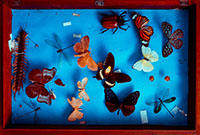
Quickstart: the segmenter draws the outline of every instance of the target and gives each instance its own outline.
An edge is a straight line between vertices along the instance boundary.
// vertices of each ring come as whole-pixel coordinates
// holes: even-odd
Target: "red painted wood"
[[[9,36],[11,32],[11,10],[7,7],[18,8],[172,8],[179,7],[179,0],[144,0],[140,1],[128,0],[120,0],[116,1],[112,0],[105,0],[105,7],[98,7],[94,6],[94,0],[18,0],[22,2],[19,6],[13,5],[13,1],[18,1],[16,0],[3,0],[4,4],[0,1],[0,19],[1,21],[3,17],[3,21],[4,22],[0,21],[1,26],[4,25],[0,29],[0,44],[2,49],[0,54],[1,58],[1,64],[0,71],[3,72],[3,77],[1,83],[1,85],[3,81],[3,90],[1,86],[0,93],[0,134],[7,135],[25,135],[29,134],[30,135],[34,134],[43,135],[47,134],[50,135],[57,134],[55,135],[64,134],[77,134],[75,135],[87,134],[91,135],[93,134],[97,135],[110,134],[116,134],[123,135],[121,134],[133,135],[135,134],[140,135],[144,135],[148,134],[155,135],[200,135],[200,43],[199,39],[200,35],[200,0],[189,0],[189,4],[197,4],[197,12],[196,17],[197,21],[196,26],[197,30],[196,37],[196,130],[151,130],[133,129],[135,130],[129,129],[125,130],[113,129],[98,129],[98,125],[95,129],[86,129],[89,127],[85,127],[82,129],[75,129],[77,128],[69,129],[64,129],[68,126],[63,126],[59,128],[50,126],[50,127],[45,128],[41,126],[42,129],[31,129],[35,126],[30,126],[29,128],[23,129],[27,126],[17,127],[13,127],[9,126],[10,122],[11,114],[11,80],[10,76],[11,72],[11,57],[9,53],[8,44]],[[3,109],[1,108],[3,104]],[[3,117],[3,122],[1,121]],[[2,62],[3,58],[3,64]]]
[[[11,9],[8,7],[4,5],[3,6],[3,128],[4,128],[10,123],[11,115],[11,54],[9,50],[8,43],[9,38],[10,40],[11,28],[11,24],[12,18]]]
[[[199,42],[200,34],[200,1],[198,1],[197,6],[197,11],[196,18],[197,20],[196,25],[197,23],[196,28],[197,28],[196,33],[196,125],[197,133],[200,134],[200,40]]]

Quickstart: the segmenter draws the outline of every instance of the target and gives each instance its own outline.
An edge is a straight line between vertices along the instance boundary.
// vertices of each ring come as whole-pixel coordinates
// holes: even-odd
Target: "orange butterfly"
[[[95,61],[94,61],[90,55],[90,53],[92,52],[88,51],[89,45],[89,38],[88,36],[84,36],[81,40],[80,44],[79,42],[74,45],[74,47],[73,47],[75,52],[79,54],[73,56],[77,57],[81,57],[78,60],[78,65],[83,68],[84,67],[87,65],[89,67],[87,68],[93,71],[97,71],[98,70],[98,66]]]
[[[70,99],[67,99],[68,103],[71,105],[74,110],[69,116],[68,119],[68,121],[72,122],[73,121],[77,120],[78,119],[79,120],[83,118],[83,113],[78,110],[83,110],[80,108],[79,107],[84,104],[83,103],[80,99],[75,99],[74,97],[70,98],[72,99],[70,102]]]
[[[77,83],[77,87],[80,89],[77,91],[81,91],[80,92],[78,95],[81,100],[82,98],[86,101],[90,101],[90,99],[88,95],[85,91],[85,87],[88,81],[88,78],[86,77],[82,79],[82,82],[78,81]]]
[[[153,28],[150,26],[146,26],[146,25],[149,21],[149,20],[146,16],[142,16],[138,14],[135,12],[133,12],[132,15],[132,19],[134,22],[139,31],[140,37],[143,45],[147,47],[148,47],[149,42],[150,38],[150,36],[152,36],[154,32],[153,33]]]

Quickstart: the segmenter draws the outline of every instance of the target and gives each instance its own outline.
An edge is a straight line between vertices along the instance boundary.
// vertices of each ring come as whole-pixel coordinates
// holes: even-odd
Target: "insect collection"
[[[187,125],[188,95],[188,10],[147,10],[121,9],[107,10],[109,9],[95,10],[72,9],[68,10],[12,10],[12,33],[9,41],[9,45],[12,57],[12,124],[40,124],[73,125],[139,125],[143,124],[154,125]]]

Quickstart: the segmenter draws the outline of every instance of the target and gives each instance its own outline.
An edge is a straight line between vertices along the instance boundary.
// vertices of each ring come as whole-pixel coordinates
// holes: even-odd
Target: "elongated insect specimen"
[[[28,115],[29,114],[34,113],[34,123],[37,123],[37,111],[38,111],[42,108],[38,107],[35,107],[31,100],[30,99],[30,103],[28,103],[25,101],[23,101],[25,105],[26,104],[31,110],[32,108],[32,111],[26,113],[19,116],[13,119],[16,120]]]
[[[65,47],[66,48],[62,48],[62,43],[60,39],[57,34],[53,33],[53,36],[56,42],[56,43],[50,40],[45,40],[46,43],[54,48],[58,49],[57,50],[57,53],[59,53],[58,67],[60,68],[62,65],[63,61],[63,57],[64,57],[68,64],[71,65],[72,65],[72,61],[69,55],[63,52],[65,50],[73,46],[73,45]]]
[[[26,58],[25,57],[26,44],[27,40],[27,35],[28,35],[26,31],[25,30],[21,28],[18,34],[19,34],[17,38],[18,45],[16,49],[15,57],[13,65],[14,65],[14,69],[13,73],[14,79],[12,86],[12,90],[14,91],[14,100],[15,98],[17,90],[19,94],[21,87],[23,90],[23,83],[25,80],[25,71],[27,67],[27,62],[28,62]]]
[[[154,107],[154,113],[156,113],[160,112],[160,111],[162,108],[163,105],[165,109],[169,112],[172,117],[175,117],[173,115],[166,106],[165,103],[170,103],[176,100],[176,97],[173,97],[167,98],[169,94],[169,89],[167,89],[164,93],[162,97],[161,98],[159,97],[156,101],[150,102],[146,102],[147,105],[153,105]]]

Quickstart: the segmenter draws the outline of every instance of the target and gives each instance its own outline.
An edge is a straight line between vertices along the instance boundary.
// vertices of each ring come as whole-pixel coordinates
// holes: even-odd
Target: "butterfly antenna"
[[[159,97],[159,99],[161,103],[169,113],[173,118],[175,118],[171,112],[170,112],[161,99]]]

